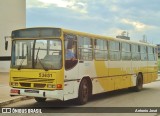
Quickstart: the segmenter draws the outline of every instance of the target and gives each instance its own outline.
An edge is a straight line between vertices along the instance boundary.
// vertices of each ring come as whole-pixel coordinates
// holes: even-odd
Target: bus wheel
[[[82,79],[81,83],[80,84],[78,98],[78,104],[82,105],[86,103],[87,103],[89,96],[89,90],[88,81],[86,79]]]
[[[46,100],[46,98],[35,97],[35,100],[38,102],[45,102]]]
[[[143,88],[143,79],[142,74],[138,74],[138,76],[136,82],[136,86],[131,89],[135,91],[137,92],[141,91]]]

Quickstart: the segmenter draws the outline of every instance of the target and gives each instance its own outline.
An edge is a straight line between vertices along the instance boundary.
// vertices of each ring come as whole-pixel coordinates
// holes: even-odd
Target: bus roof
[[[132,44],[146,45],[149,46],[147,45],[154,47],[156,47],[156,45],[148,43],[139,42],[131,40],[128,40],[116,38],[103,35],[98,35],[84,32],[77,31],[65,29],[61,28],[63,32],[76,34],[79,35],[89,36],[90,37],[95,38],[99,39],[98,38],[110,40],[124,42]]]
[[[12,33],[16,31],[24,30],[31,29],[60,29],[64,32],[72,34],[80,35],[90,37],[95,38],[99,39],[97,38],[103,39],[117,41],[124,42],[132,44],[136,44],[149,46],[156,47],[156,45],[148,43],[139,42],[131,40],[128,40],[116,38],[103,35],[94,34],[90,33],[82,32],[74,30],[64,29],[65,28],[50,27],[30,27],[32,28],[27,28],[19,29],[12,31]]]

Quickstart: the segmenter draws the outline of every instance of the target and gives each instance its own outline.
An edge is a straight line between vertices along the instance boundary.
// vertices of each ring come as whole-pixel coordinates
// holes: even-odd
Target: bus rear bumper
[[[36,97],[49,98],[58,99],[63,101],[64,100],[63,97],[63,90],[56,90],[50,91],[52,90],[48,91],[50,90],[40,90],[30,89],[26,89],[12,88],[10,91],[10,96],[27,96]]]

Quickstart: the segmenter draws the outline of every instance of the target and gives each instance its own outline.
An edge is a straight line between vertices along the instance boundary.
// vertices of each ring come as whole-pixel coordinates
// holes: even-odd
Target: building
[[[158,55],[160,58],[160,44],[156,45],[158,46]]]
[[[0,72],[9,72],[10,65],[11,53],[11,39],[8,38],[8,48],[7,52],[5,49],[5,36],[10,36],[12,31],[13,30],[21,28],[25,28],[26,26],[26,0],[0,0]]]
[[[121,35],[116,36],[116,38],[128,40],[130,40],[129,33],[125,31],[124,30],[121,34]]]
[[[160,44],[157,45],[158,49],[158,69],[160,73]]]
[[[157,44],[158,52],[159,57],[160,55],[160,44]]]

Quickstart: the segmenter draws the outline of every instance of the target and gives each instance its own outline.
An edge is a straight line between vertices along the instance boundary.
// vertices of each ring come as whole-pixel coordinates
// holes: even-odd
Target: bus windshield
[[[12,52],[12,59],[11,68],[17,68],[18,70],[23,69],[43,69],[47,71],[48,70],[57,70],[62,68],[62,47],[61,40],[59,39],[48,39],[46,40],[15,40],[13,41]]]

